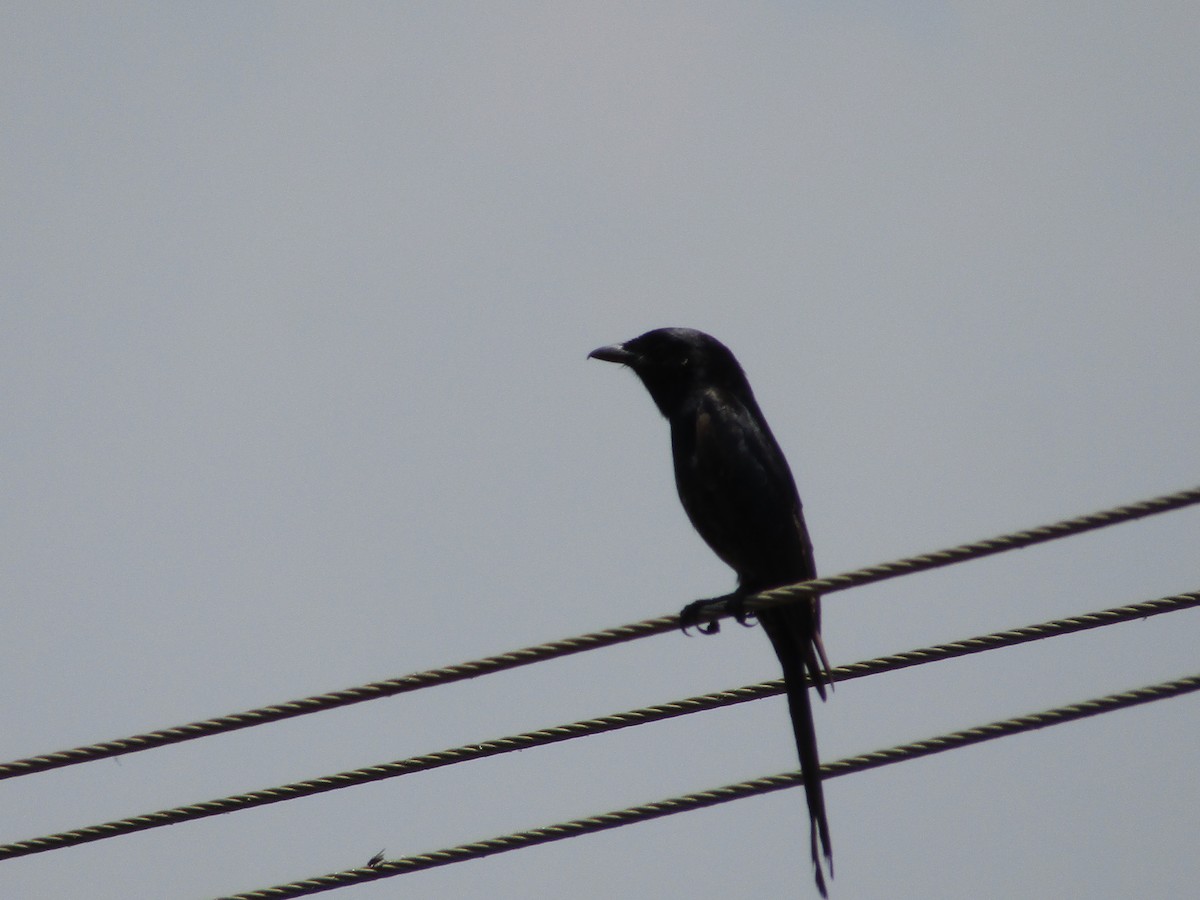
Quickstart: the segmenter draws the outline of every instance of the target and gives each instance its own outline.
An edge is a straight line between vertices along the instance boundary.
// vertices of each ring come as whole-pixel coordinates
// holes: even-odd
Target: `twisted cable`
[[[1200,487],[1190,489],[1017,532],[832,576],[766,590],[747,600],[746,608],[753,611],[772,608],[805,596],[823,595],[896,577],[934,569],[1030,546],[1185,507],[1200,502]],[[701,621],[710,621],[709,615],[702,615]]]

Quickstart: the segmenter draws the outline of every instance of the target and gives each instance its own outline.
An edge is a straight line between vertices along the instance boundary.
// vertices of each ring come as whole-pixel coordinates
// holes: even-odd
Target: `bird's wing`
[[[757,407],[721,391],[705,391],[698,399],[677,451],[676,471],[681,499],[696,528],[719,556],[735,569],[744,587],[753,589],[816,576],[812,548],[803,520],[800,501],[786,460]]]

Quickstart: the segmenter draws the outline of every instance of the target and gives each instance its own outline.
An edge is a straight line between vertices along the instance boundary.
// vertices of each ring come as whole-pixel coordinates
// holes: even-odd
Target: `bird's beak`
[[[597,348],[587,355],[589,359],[594,358],[604,361],[628,365],[632,364],[637,358],[636,354],[626,349],[622,343]]]

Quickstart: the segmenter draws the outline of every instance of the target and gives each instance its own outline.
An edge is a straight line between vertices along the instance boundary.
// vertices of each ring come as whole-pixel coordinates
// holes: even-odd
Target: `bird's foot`
[[[730,596],[725,602],[725,609],[738,623],[744,627],[754,627],[755,611],[746,609],[746,596],[741,593]]]
[[[711,635],[720,632],[720,621],[716,619],[701,621],[704,614],[718,607],[745,627],[753,627],[754,612],[745,608],[745,596],[741,594],[733,594],[724,597],[694,601],[683,608],[679,615],[681,627],[685,635],[690,627],[696,627],[702,634]]]
[[[690,627],[696,627],[702,634],[711,635],[720,632],[720,622],[716,619],[701,622],[701,615],[720,602],[720,598],[716,599],[706,599],[694,601],[686,605],[679,614],[681,629],[686,635]]]

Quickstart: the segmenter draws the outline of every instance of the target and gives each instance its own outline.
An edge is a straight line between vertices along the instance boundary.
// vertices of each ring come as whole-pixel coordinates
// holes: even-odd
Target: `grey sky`
[[[375,680],[669,612],[732,587],[732,575],[691,531],[674,495],[666,428],[633,376],[584,359],[589,349],[665,324],[712,331],[739,355],[798,479],[822,572],[831,573],[1199,484],[1200,13],[1193,4],[608,3],[16,5],[0,31],[5,302],[0,307],[2,594],[0,759],[7,760]],[[1197,883],[1196,700],[1193,696],[829,782],[837,898],[1180,897]],[[203,898],[360,865],[380,848],[397,857],[796,767],[783,700],[775,700],[1,864],[2,897]],[[474,682],[0,784],[0,843],[778,676],[765,636],[733,627],[712,640],[666,636]],[[1198,511],[1191,510],[1038,549],[829,597],[824,630],[835,663],[1197,588]],[[348,897],[810,897],[804,799],[796,791],[343,891]],[[826,760],[1197,671],[1198,614],[1190,612],[844,685],[816,713]]]

